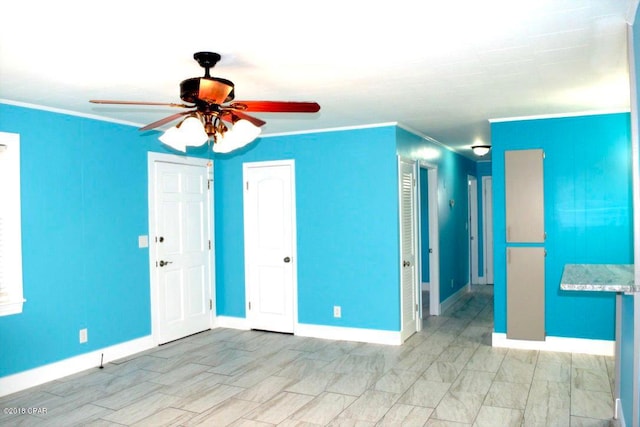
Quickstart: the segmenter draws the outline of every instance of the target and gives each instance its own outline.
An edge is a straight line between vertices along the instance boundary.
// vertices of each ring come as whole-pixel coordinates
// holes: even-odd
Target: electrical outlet
[[[84,329],[80,329],[79,334],[79,342],[82,343],[86,343],[88,340],[88,332],[87,328],[82,328]]]
[[[335,318],[341,318],[341,306],[334,306],[333,309],[333,314]]]

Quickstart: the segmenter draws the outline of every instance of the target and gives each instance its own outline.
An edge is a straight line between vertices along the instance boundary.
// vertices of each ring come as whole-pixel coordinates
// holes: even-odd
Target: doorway
[[[438,190],[438,167],[426,162],[419,162],[420,179],[418,185],[419,209],[419,247],[421,268],[420,281],[420,317],[424,318],[430,315],[441,315],[440,298],[439,247]]]
[[[207,159],[200,159],[149,152],[148,167],[150,274],[152,325],[152,335],[156,344],[163,344],[211,328],[213,317],[212,266],[212,235],[211,231],[212,205],[212,163]]]
[[[469,290],[471,290],[474,284],[478,284],[479,280],[478,231],[478,201],[477,178],[474,176],[468,175],[468,223],[469,249]]]
[[[278,332],[293,333],[296,321],[297,281],[296,226],[295,217],[295,173],[293,160],[244,163],[243,168],[244,196],[245,282],[247,318],[250,328]]]
[[[483,198],[483,239],[484,269],[484,284],[494,284],[494,264],[493,241],[493,201],[492,197],[493,193],[492,188],[492,176],[484,176],[481,181]]]

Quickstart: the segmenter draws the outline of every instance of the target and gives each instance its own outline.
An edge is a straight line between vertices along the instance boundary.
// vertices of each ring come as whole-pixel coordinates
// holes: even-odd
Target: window
[[[15,134],[0,132],[0,316],[21,313],[24,301],[23,294],[22,271],[21,226],[20,191],[20,154],[19,135]]]

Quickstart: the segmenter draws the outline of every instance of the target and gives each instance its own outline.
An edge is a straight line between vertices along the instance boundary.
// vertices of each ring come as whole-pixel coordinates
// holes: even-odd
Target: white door
[[[210,232],[210,209],[209,169],[206,164],[191,164],[154,161],[152,213],[151,243],[153,247],[152,267],[154,271],[156,289],[153,289],[156,332],[157,339],[160,344],[175,340],[210,328],[212,308],[210,262],[211,247]]]
[[[416,293],[418,289],[417,270],[417,217],[416,194],[416,162],[399,158],[400,229],[401,263],[401,339],[404,341],[416,332],[418,318],[417,314]]]
[[[494,271],[493,267],[494,263],[493,242],[493,216],[492,183],[492,177],[482,177],[483,191],[483,202],[484,212],[483,219],[484,231],[483,235],[484,241],[484,265],[485,279],[487,284],[494,284]]]
[[[478,230],[477,185],[477,179],[469,174],[468,176],[468,221],[469,243],[469,266],[470,276],[469,274],[470,285],[477,284],[479,283],[478,259]]]
[[[296,275],[295,230],[295,205],[294,162],[289,161],[246,163],[243,168],[244,186],[245,277],[246,283],[247,319],[252,329],[292,333],[294,329]]]

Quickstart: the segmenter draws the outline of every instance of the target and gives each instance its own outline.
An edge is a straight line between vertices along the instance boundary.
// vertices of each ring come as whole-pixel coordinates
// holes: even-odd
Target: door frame
[[[429,224],[429,242],[426,242],[431,250],[429,258],[429,290],[430,294],[429,303],[429,315],[441,315],[440,292],[440,273],[439,266],[440,262],[439,251],[439,234],[438,189],[438,167],[428,162],[420,161],[418,167],[427,170],[427,188]],[[418,221],[418,249],[422,254],[422,247],[425,243],[420,238],[421,234],[420,229],[420,221]],[[420,316],[422,319],[422,293],[420,288],[419,293],[419,302]],[[418,215],[421,216],[420,207],[420,202],[418,202]],[[422,197],[422,192],[418,188],[418,197]],[[422,262],[421,256],[418,261]],[[420,271],[423,270],[419,265]]]
[[[292,282],[293,316],[293,329],[292,333],[295,335],[298,328],[298,302],[297,245],[296,183],[295,164],[295,159],[285,159],[283,160],[244,162],[242,166],[243,170],[243,189],[246,184],[247,170],[252,167],[262,167],[289,166],[291,174],[291,224],[292,228],[291,233]],[[251,300],[250,295],[250,288],[247,282],[249,275],[247,261],[247,253],[246,236],[244,236],[244,244],[245,250],[244,254],[245,294],[245,317],[249,330],[251,327],[247,304]],[[244,189],[243,192],[243,221],[246,220],[244,197]]]
[[[483,263],[484,269],[483,284],[493,284],[494,280],[494,270],[493,237],[493,192],[487,190],[487,182],[491,182],[491,189],[492,187],[492,176],[483,176],[481,179],[483,215]]]
[[[479,284],[479,250],[478,237],[479,233],[478,220],[478,191],[477,178],[472,175],[467,175],[468,185],[468,226],[469,250],[469,289],[471,290],[474,284]]]
[[[202,166],[207,167],[209,185],[211,185],[211,191],[207,191],[207,203],[208,211],[206,215],[212,247],[208,259],[210,273],[207,282],[212,308],[209,312],[209,326],[214,328],[216,303],[215,286],[215,253],[213,219],[213,162],[209,159],[198,158],[153,152],[149,152],[147,161],[148,171],[148,234],[150,285],[151,321],[151,334],[154,345],[159,345],[159,297],[157,289],[159,285],[157,262],[157,244],[154,233],[157,225],[156,220],[156,200],[155,163],[158,162],[192,166]]]

